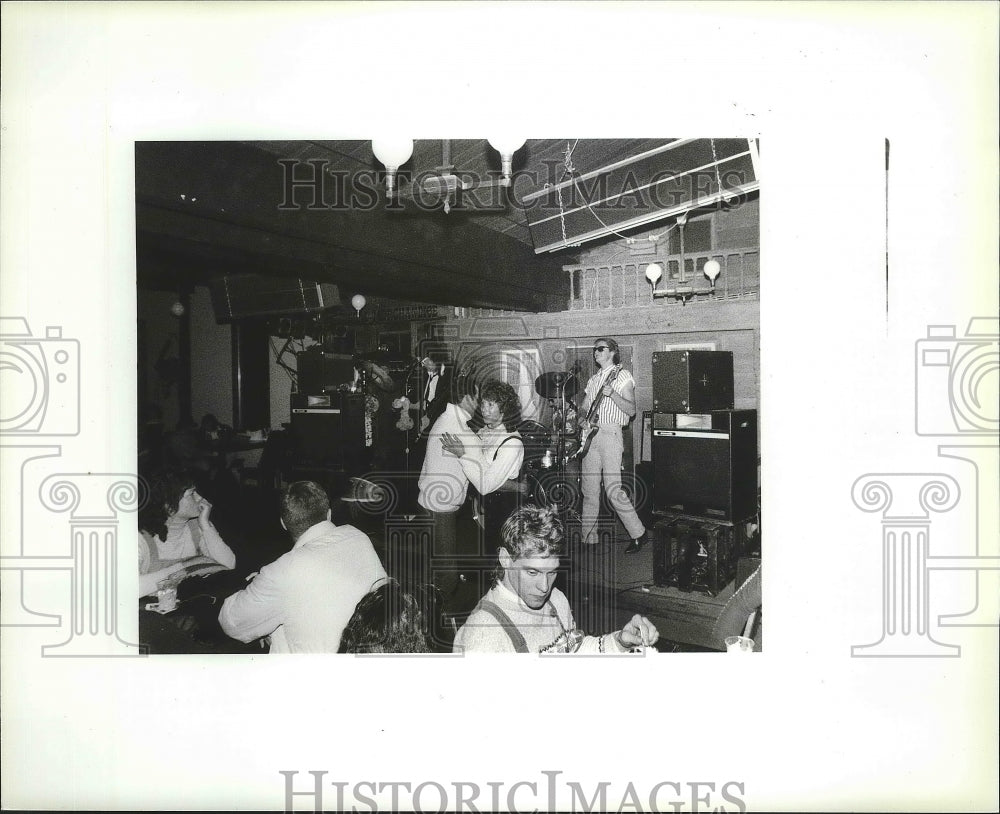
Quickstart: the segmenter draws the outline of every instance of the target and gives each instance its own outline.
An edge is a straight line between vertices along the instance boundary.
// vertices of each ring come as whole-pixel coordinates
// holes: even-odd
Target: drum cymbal
[[[578,390],[578,378],[570,373],[554,371],[543,374],[536,379],[534,385],[536,392],[544,398],[557,399],[565,395],[566,398],[572,398]]]

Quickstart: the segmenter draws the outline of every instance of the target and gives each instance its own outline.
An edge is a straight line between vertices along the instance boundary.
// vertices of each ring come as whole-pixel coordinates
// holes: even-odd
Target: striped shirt
[[[629,423],[631,417],[626,413],[609,397],[605,397],[600,404],[595,422],[599,425],[614,425],[623,427]],[[599,371],[591,377],[586,386],[585,392],[591,406],[594,403],[613,367],[606,371]],[[634,385],[633,375],[626,369],[621,367],[612,385],[612,389],[620,394],[630,382]]]

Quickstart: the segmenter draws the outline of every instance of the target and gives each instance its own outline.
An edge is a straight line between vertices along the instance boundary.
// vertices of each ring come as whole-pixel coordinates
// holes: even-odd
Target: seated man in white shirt
[[[243,642],[270,636],[270,653],[306,652],[315,653],[336,653],[344,630],[358,603],[386,573],[368,536],[352,526],[336,526],[332,523],[329,499],[322,487],[312,481],[299,481],[289,485],[281,496],[281,524],[295,541],[291,550],[260,570],[248,587],[227,598],[220,611],[219,622],[226,634]]]
[[[495,582],[457,633],[453,646],[454,652],[605,653],[626,653],[634,648],[654,645],[658,638],[658,629],[646,618],[637,614],[619,631],[599,636],[589,636],[576,628],[567,597],[554,584],[563,551],[563,527],[554,510],[528,505],[518,510],[507,519],[501,530],[502,542]]]

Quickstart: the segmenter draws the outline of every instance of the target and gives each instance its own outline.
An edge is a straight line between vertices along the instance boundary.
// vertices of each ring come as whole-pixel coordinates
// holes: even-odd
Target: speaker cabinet
[[[352,382],[354,378],[354,363],[352,354],[326,353],[318,345],[296,354],[297,386],[299,393],[310,394],[320,394],[335,390],[338,386]]]
[[[363,465],[365,453],[365,408],[363,395],[334,393],[325,395],[292,394],[290,437],[293,462],[300,466],[314,466],[351,472],[358,471]]]
[[[656,587],[673,587],[685,592],[699,592],[715,597],[735,576],[739,554],[744,544],[742,526],[684,517],[674,517],[657,522],[653,530],[653,580]]]
[[[655,411],[673,413],[706,413],[716,410],[730,410],[734,405],[733,353],[726,351],[705,351],[692,350],[654,352],[652,358],[653,405]]]
[[[728,410],[711,412],[711,428],[687,427],[666,428],[661,425],[676,423],[672,420],[660,420],[654,415],[652,435],[653,494],[653,510],[655,514],[680,514],[733,522],[747,519],[757,514],[757,414],[755,410]]]
[[[246,317],[305,314],[318,313],[328,308],[340,305],[339,289],[336,285],[310,282],[295,278],[283,278],[252,274],[225,275],[210,285],[212,302],[217,322],[222,323]]]

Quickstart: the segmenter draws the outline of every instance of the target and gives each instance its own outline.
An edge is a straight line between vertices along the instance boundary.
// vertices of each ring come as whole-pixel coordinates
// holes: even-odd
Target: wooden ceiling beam
[[[174,290],[167,275],[172,268],[186,280],[207,284],[213,279],[229,274],[256,274],[275,277],[293,277],[318,282],[336,283],[344,292],[368,294],[415,302],[470,307],[493,308],[492,297],[481,297],[476,291],[443,281],[441,275],[434,270],[394,262],[382,265],[370,274],[358,274],[356,265],[349,268],[332,264],[328,258],[318,258],[293,249],[247,250],[245,240],[224,241],[217,232],[209,243],[190,238],[178,238],[172,234],[143,231],[137,237],[137,262],[144,270],[147,287]],[[409,282],[402,287],[398,281],[404,274]]]
[[[338,282],[416,302],[531,311],[563,310],[567,301],[560,261],[537,256],[521,242],[468,221],[428,212],[413,216],[387,210],[377,196],[346,210],[317,205],[313,194],[318,188],[325,202],[328,196],[323,188],[290,187],[287,172],[276,156],[245,144],[230,142],[143,142],[136,145],[137,231],[175,242],[186,251],[210,256],[213,245],[280,273],[299,274],[302,266],[329,270],[323,281]],[[313,178],[310,165],[303,165],[302,174]]]

